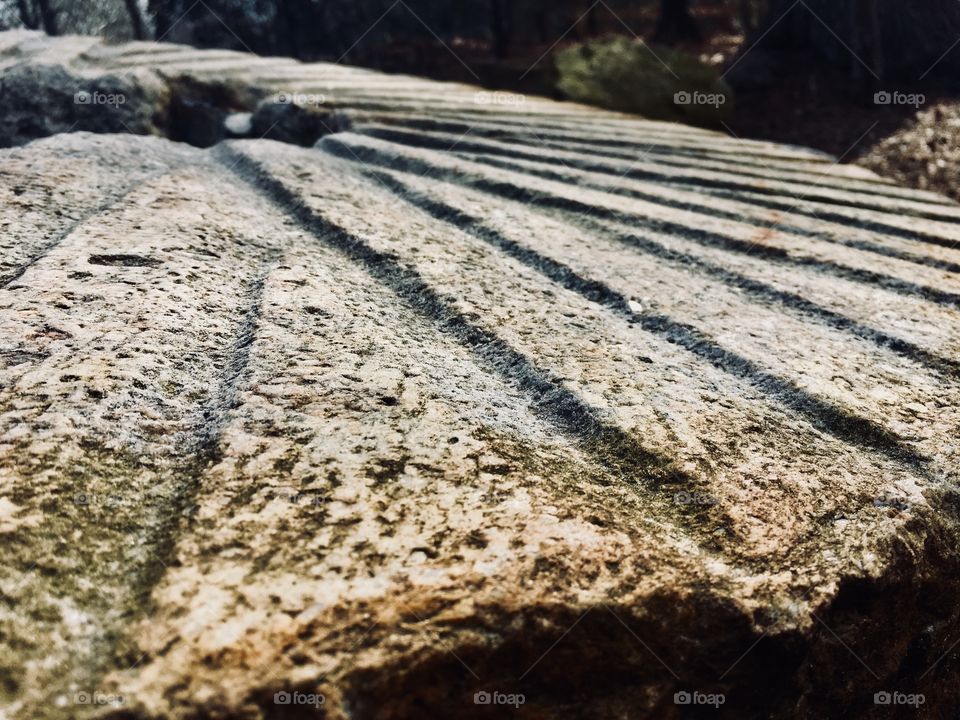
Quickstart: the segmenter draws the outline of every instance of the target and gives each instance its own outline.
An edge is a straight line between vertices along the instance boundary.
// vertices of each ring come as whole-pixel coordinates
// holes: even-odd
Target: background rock
[[[5,69],[0,80],[0,103],[4,111],[0,114],[0,146],[8,147],[53,134],[74,131],[150,134],[159,132],[158,127],[163,125],[163,94],[158,86],[148,87],[130,78],[106,75],[92,79],[81,77],[57,65],[24,64]]]

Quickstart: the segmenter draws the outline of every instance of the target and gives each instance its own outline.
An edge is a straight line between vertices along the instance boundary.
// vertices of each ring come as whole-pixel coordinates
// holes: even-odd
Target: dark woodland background
[[[764,138],[813,146],[845,158],[855,140],[861,153],[912,126],[923,107],[875,103],[876,92],[923,93],[925,107],[933,112],[922,131],[900,143],[910,151],[884,152],[884,158],[916,164],[916,174],[949,172],[956,163],[944,161],[943,146],[960,152],[960,107],[956,102],[960,72],[960,2],[953,0],[549,0],[0,0],[0,29],[26,27],[54,34],[100,34],[113,41],[146,39],[353,64],[595,104],[650,117],[721,128],[737,136]],[[721,108],[678,114],[673,90],[720,91],[731,100]],[[950,136],[938,136],[946,114]],[[944,189],[957,195],[953,178]]]
[[[147,0],[0,0],[0,28],[25,27],[53,33],[105,34],[118,39],[163,39],[206,47],[245,49],[262,54],[287,55],[306,60],[344,59],[352,63],[426,74],[438,71],[450,59],[441,51],[444,43],[470,61],[532,60],[559,40],[573,42],[610,33],[640,36],[654,44],[696,46],[720,37],[729,42],[760,40],[765,50],[807,53],[809,62],[848,66],[854,78],[869,66],[880,78],[919,77],[960,38],[960,4],[953,0],[658,0],[405,0]],[[960,55],[939,65],[941,74],[960,68]]]

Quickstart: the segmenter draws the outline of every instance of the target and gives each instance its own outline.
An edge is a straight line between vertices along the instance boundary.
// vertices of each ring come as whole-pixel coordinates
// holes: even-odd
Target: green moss
[[[140,455],[110,450],[92,442],[81,442],[82,453],[67,445],[45,453],[33,453],[28,442],[7,455],[16,459],[16,483],[11,495],[26,514],[34,513],[38,521],[21,527],[0,542],[0,577],[8,591],[2,598],[13,610],[15,621],[0,626],[0,702],[26,699],[31,717],[64,717],[53,701],[60,694],[72,699],[71,686],[86,691],[96,690],[103,674],[124,662],[118,658],[136,654],[123,631],[132,622],[149,612],[150,591],[170,561],[175,527],[182,519],[200,467],[162,468]],[[26,663],[41,659],[50,664],[43,672],[40,686],[23,689],[13,680]],[[67,612],[86,619],[78,626],[67,618]],[[85,710],[69,705],[71,712]]]
[[[700,63],[695,57],[679,51],[659,47],[653,48],[642,42],[622,37],[615,37],[572,46],[557,53],[554,58],[559,75],[557,86],[569,99],[618,111],[640,114],[647,118],[683,122],[706,126],[717,126],[733,113],[733,94],[716,70]]]

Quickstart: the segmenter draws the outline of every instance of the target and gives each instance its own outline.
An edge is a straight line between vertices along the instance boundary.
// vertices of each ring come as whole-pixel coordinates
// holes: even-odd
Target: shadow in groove
[[[667,248],[661,244],[635,233],[627,235],[613,232],[602,223],[575,211],[563,211],[571,223],[587,227],[592,231],[614,239],[683,267],[707,274],[763,300],[779,303],[784,308],[835,328],[849,332],[922,365],[946,377],[960,378],[960,362],[930,352],[910,342],[875,329],[793,293],[780,290],[775,287],[689,254]],[[342,149],[326,141],[322,146],[345,158],[363,162],[359,157],[350,158],[352,151],[348,146]],[[389,162],[382,162],[382,156],[376,156],[371,163],[390,168]],[[450,182],[458,182],[458,177],[447,177]]]
[[[232,172],[290,215],[319,241],[335,249],[361,266],[373,277],[419,313],[433,321],[441,332],[451,336],[468,349],[489,369],[526,393],[535,408],[564,433],[575,438],[602,465],[633,483],[655,490],[659,484],[697,485],[697,479],[676,467],[673,460],[648,450],[626,431],[602,419],[601,413],[574,393],[560,385],[528,358],[491,332],[472,323],[459,313],[454,303],[429,286],[419,273],[393,254],[380,251],[317,214],[296,193],[274,177],[254,159],[221,145],[216,155]]]
[[[698,191],[703,190],[748,193],[778,197],[786,194],[796,201],[788,191],[762,185],[739,182],[733,180],[705,178],[695,175],[670,174],[634,167],[625,172],[607,163],[571,158],[556,158],[542,150],[569,150],[560,144],[538,141],[536,145],[518,144],[504,147],[478,140],[459,139],[455,146],[462,151],[564,165],[587,171],[667,185],[689,186]],[[871,192],[881,198],[875,203],[844,199],[817,191],[823,190],[850,191],[843,187],[822,182],[812,183],[786,179],[782,181],[808,185],[812,190],[803,199],[832,205],[881,213],[891,213],[889,204],[883,204],[883,200],[904,200],[900,196]],[[403,145],[446,152],[450,150],[450,139],[433,137],[425,133],[407,132],[387,127],[357,127],[358,133]],[[951,224],[960,224],[960,219],[952,215],[915,209],[897,211],[916,217]],[[906,234],[911,239],[934,242],[927,234],[891,227],[895,234]],[[658,157],[650,163],[686,170],[695,169],[695,166],[681,166]],[[613,155],[605,154],[612,159],[618,159],[637,164],[636,154]],[[769,173],[756,178],[768,183],[771,178]],[[737,176],[754,177],[750,173],[737,171]],[[637,146],[636,150],[646,154],[648,148]],[[524,146],[537,152],[524,152]],[[725,171],[709,169],[720,174]],[[786,209],[792,207],[787,200]]]
[[[604,283],[584,277],[568,266],[505,237],[468,214],[410,189],[391,174],[369,170],[365,173],[392,190],[399,196],[437,219],[451,224],[494,246],[566,288],[594,302],[609,308],[628,321],[681,347],[725,372],[744,381],[789,408],[804,415],[813,425],[846,443],[877,452],[889,458],[906,464],[930,479],[928,459],[916,453],[885,428],[808,393],[791,382],[775,375],[752,361],[724,348],[693,326],[676,321],[666,316],[636,312],[630,308],[627,298]]]
[[[757,218],[752,218],[735,212],[689,202],[667,198],[629,188],[597,183],[581,177],[571,177],[561,172],[538,168],[533,168],[492,157],[470,155],[468,159],[498,168],[586,188],[600,192],[609,193],[653,203],[680,210],[698,213],[721,219],[734,221],[764,229],[774,228],[784,232],[893,258],[953,273],[960,273],[960,264],[941,259],[899,250],[864,240],[848,240],[830,236],[783,222],[773,223]],[[730,193],[730,200],[742,202],[740,197]],[[944,240],[944,247],[950,241]]]
[[[882,288],[901,295],[915,297],[942,305],[960,308],[960,295],[942,291],[891,276],[824,260],[806,257],[797,257],[782,249],[757,244],[672,221],[655,220],[639,215],[591,205],[580,201],[522,187],[513,183],[452,172],[422,159],[398,156],[388,157],[386,153],[374,148],[346,144],[332,136],[323,140],[320,147],[342,158],[420,175],[441,175],[445,178],[487,193],[545,208],[574,212],[581,216],[598,218],[683,238],[705,246],[762,258],[771,262],[798,267],[806,267],[827,275]]]

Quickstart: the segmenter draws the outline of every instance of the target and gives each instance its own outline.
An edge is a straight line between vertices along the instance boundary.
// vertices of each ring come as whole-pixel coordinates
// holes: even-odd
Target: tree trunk
[[[864,70],[863,66],[858,59],[863,55],[863,32],[859,21],[861,0],[853,0],[848,3],[848,15],[847,24],[849,32],[849,39],[848,44],[851,50],[849,61],[851,84],[857,88],[862,87]]]
[[[304,60],[299,40],[299,31],[300,27],[298,20],[302,23],[305,19],[300,17],[299,6],[291,0],[280,0],[277,4],[277,27],[272,35],[271,40],[277,53]]]
[[[504,0],[490,0],[490,28],[493,41],[493,47],[494,53],[497,59],[502,60],[506,58],[508,53],[511,36],[510,22],[508,17],[509,9],[505,5]]]
[[[753,0],[740,0],[739,7],[740,22],[745,35],[751,34],[755,29],[755,22],[753,8]]]
[[[802,4],[795,4],[795,0],[771,0],[765,17],[745,47],[753,47],[754,43],[773,56],[787,51],[808,53],[811,60],[819,62],[818,72],[827,72],[838,67],[851,67],[853,61],[860,67],[854,72],[873,83],[878,78],[913,83],[929,74],[939,73],[945,78],[952,78],[960,69],[960,50],[954,47],[960,32],[960,5],[954,0],[917,0],[907,3],[896,0],[807,0]]]
[[[37,0],[40,11],[40,17],[44,31],[49,35],[59,35],[56,13],[50,3],[50,0]]]
[[[147,36],[143,17],[137,0],[124,0],[127,11],[130,17],[131,25],[134,38],[138,40],[144,40]]]
[[[598,8],[597,4],[592,4],[587,11],[586,20],[586,29],[589,37],[596,37],[599,33]]]
[[[154,40],[162,40],[169,33],[171,20],[168,8],[168,3],[161,0],[149,0],[148,7],[148,13],[153,17],[154,33]]]
[[[27,0],[17,0],[17,6],[21,22],[27,29],[36,30],[39,26],[39,21],[37,17],[33,12]]]
[[[541,43],[548,43],[550,36],[550,29],[549,14],[544,10],[538,10],[535,14],[535,25],[537,33],[537,40]]]
[[[653,41],[661,44],[670,45],[685,42],[699,42],[702,38],[699,29],[689,10],[689,0],[661,0],[661,8],[656,30],[653,37]]]
[[[881,79],[885,77],[886,71],[886,64],[884,58],[884,52],[883,33],[880,18],[879,0],[868,0],[869,28],[871,39],[872,54],[871,54],[873,66],[876,73]]]

